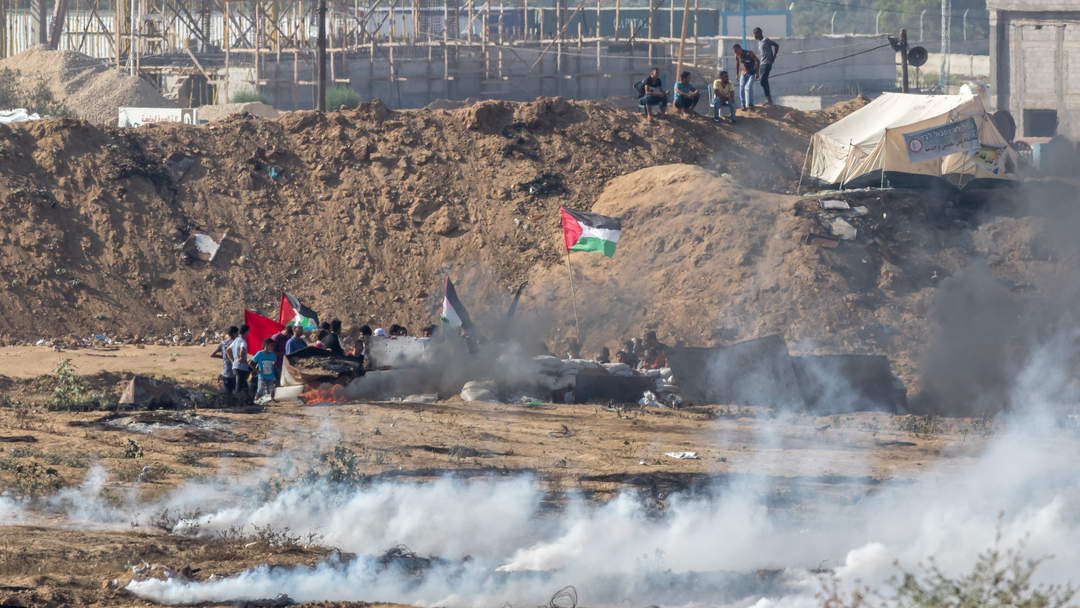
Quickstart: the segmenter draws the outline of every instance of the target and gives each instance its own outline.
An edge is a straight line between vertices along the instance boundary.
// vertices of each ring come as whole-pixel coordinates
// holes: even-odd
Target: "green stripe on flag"
[[[570,251],[599,252],[608,257],[613,257],[616,246],[616,242],[594,237],[588,237],[582,236],[570,249]]]

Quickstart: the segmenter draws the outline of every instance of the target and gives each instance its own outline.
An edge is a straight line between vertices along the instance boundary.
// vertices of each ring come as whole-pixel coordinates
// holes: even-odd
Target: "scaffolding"
[[[418,78],[447,81],[466,78],[498,81],[539,72],[569,79],[584,75],[603,79],[606,58],[631,54],[639,61],[673,60],[674,49],[683,40],[686,46],[685,65],[698,66],[701,40],[715,45],[719,39],[717,10],[699,8],[697,0],[676,8],[670,0],[654,0],[647,6],[624,6],[617,0],[546,0],[543,5],[534,0],[326,0],[328,83],[349,85],[358,69],[360,78],[392,83]],[[84,53],[154,80],[165,89],[165,80],[199,81],[213,99],[198,99],[199,103],[225,101],[239,88],[261,89],[287,83],[296,86],[314,86],[318,2],[310,0],[51,0],[0,0],[0,56],[9,56],[37,44]],[[423,61],[422,75],[404,75],[402,61]],[[475,74],[462,74],[457,62],[466,56],[478,66]],[[714,58],[707,56],[705,69],[717,66],[719,47]]]

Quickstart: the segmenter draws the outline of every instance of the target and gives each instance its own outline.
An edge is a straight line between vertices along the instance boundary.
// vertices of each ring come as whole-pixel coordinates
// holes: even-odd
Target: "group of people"
[[[735,98],[735,88],[727,71],[722,69],[712,84],[712,99],[713,121],[721,122],[720,111],[726,108],[731,124],[735,123],[737,102],[745,110],[754,109],[754,81],[760,82],[768,105],[773,103],[769,80],[770,73],[779,52],[779,44],[764,36],[762,28],[758,27],[753,30],[754,37],[758,44],[758,54],[737,44],[732,47],[737,66],[739,101]],[[654,111],[664,116],[669,100],[668,92],[663,86],[659,68],[653,66],[647,78],[641,81],[639,104],[644,108],[646,120],[652,121]],[[691,72],[683,71],[673,89],[674,95],[673,104],[676,110],[688,114],[692,114],[700,99],[700,93],[691,82]]]
[[[636,370],[661,369],[668,366],[667,355],[669,348],[666,344],[659,341],[655,331],[647,331],[642,338],[633,338],[625,341],[622,348],[615,353],[615,362],[623,363]],[[604,347],[598,358],[599,363],[611,363],[610,348]]]
[[[396,324],[390,326],[389,331],[382,328],[373,329],[367,325],[361,326],[352,342],[353,348],[347,351],[342,333],[342,321],[335,319],[309,332],[300,325],[287,326],[271,337],[265,338],[253,354],[249,349],[257,345],[249,345],[249,326],[245,325],[228,327],[226,338],[221,341],[210,356],[223,358],[222,371],[220,377],[223,392],[228,395],[257,398],[271,395],[280,381],[285,358],[309,347],[324,349],[337,356],[353,358],[361,362],[365,369],[374,369],[376,364],[368,354],[368,345],[373,337],[393,337],[410,335],[406,327]],[[423,328],[423,336],[430,339],[438,329],[433,324]]]

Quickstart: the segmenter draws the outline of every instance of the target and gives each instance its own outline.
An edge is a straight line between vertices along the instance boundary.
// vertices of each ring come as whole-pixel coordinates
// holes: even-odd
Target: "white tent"
[[[812,139],[812,161],[809,177],[822,184],[840,187],[860,187],[883,184],[925,183],[927,178],[942,178],[961,188],[976,180],[1017,180],[1017,155],[999,132],[985,109],[983,89],[963,86],[959,95],[926,95],[885,93],[867,105],[815,134]],[[978,141],[961,151],[913,163],[912,153],[917,146],[911,146],[904,136],[936,127],[959,124],[970,118],[974,121]]]

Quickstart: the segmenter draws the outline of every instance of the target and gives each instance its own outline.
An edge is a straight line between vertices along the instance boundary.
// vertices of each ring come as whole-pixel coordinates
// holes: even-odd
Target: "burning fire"
[[[343,403],[347,401],[344,386],[335,384],[320,384],[322,385],[312,387],[300,395],[299,399],[305,404],[326,404]]]

